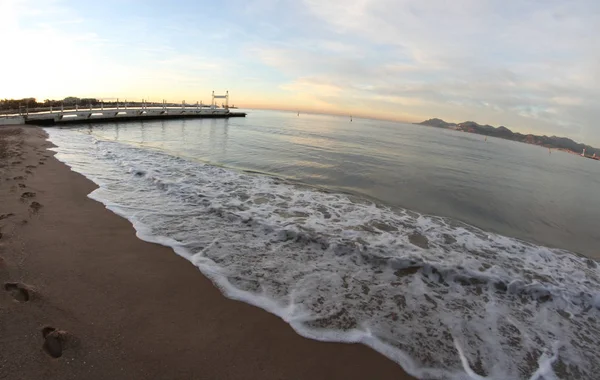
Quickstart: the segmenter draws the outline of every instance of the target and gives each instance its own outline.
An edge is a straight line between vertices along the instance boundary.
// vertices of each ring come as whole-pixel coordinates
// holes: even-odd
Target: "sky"
[[[210,92],[222,93],[228,90],[233,104],[246,108],[265,108],[341,114],[414,122],[436,117],[455,122],[470,120],[497,126],[502,125],[519,132],[565,136],[600,147],[600,0],[317,0],[197,1],[114,0],[92,1],[50,0],[0,0],[0,98],[60,99],[69,96],[136,100],[210,102]]]

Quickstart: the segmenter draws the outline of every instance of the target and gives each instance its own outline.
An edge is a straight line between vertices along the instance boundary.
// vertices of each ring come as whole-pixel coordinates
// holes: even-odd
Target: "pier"
[[[134,104],[128,103],[112,102],[106,106],[103,101],[98,105],[82,107],[78,104],[70,107],[61,106],[57,109],[52,107],[38,108],[31,110],[21,110],[17,113],[7,114],[0,117],[0,125],[17,124],[50,125],[57,125],[87,123],[122,122],[133,121],[178,119],[187,118],[217,118],[246,117],[246,112],[231,112],[228,103],[229,95],[217,95],[213,92],[211,106],[205,105],[198,102],[193,105],[187,105],[184,100],[180,105],[168,104],[164,101],[160,104],[143,102]],[[220,109],[215,103],[215,99],[225,99],[225,104]]]

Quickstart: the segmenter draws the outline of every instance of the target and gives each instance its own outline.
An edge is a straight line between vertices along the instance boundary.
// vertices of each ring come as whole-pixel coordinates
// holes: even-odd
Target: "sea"
[[[280,317],[302,336],[322,341],[363,343],[391,359],[419,379],[598,379],[600,364],[600,162],[559,151],[480,135],[395,122],[283,111],[247,110],[247,118],[194,119],[78,125],[46,129],[59,159],[100,186],[88,196],[132,222],[140,239],[168,246],[207,276],[226,297],[247,302]]]

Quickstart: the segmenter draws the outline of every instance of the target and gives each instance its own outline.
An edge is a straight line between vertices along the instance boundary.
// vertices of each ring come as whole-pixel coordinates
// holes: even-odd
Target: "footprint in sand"
[[[12,180],[23,180],[25,179],[24,176],[17,176],[12,178],[14,179]]]
[[[21,198],[24,199],[32,198],[36,196],[36,193],[34,192],[24,192],[23,194],[22,192]]]
[[[25,188],[27,186],[24,184],[20,183],[17,185],[21,188]]]
[[[65,349],[70,337],[68,333],[65,331],[58,330],[53,327],[48,327],[42,328],[42,334],[44,339],[43,350],[50,356],[54,358],[58,358],[62,356],[64,348]]]
[[[25,173],[29,174],[33,174],[32,171],[28,170],[25,170]]]
[[[29,302],[31,295],[31,291],[26,285],[19,283],[5,283],[4,288],[14,299],[20,302]]]
[[[27,165],[26,168],[29,169],[33,169],[37,167],[34,165]]]
[[[34,213],[37,213],[43,206],[43,205],[35,201],[30,204],[30,207]]]
[[[13,213],[7,213],[5,214],[0,214],[0,220],[2,220],[10,217],[16,215]]]

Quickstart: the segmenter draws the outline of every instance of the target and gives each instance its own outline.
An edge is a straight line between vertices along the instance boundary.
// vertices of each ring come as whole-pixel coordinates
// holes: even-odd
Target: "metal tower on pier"
[[[224,108],[227,109],[229,108],[228,102],[229,104],[229,97],[228,92],[227,90],[225,95],[215,95],[214,90],[212,93],[212,99],[211,108],[215,108],[216,104],[215,103],[215,99],[225,99],[225,103]]]

